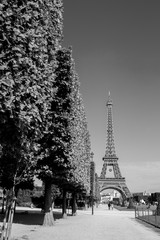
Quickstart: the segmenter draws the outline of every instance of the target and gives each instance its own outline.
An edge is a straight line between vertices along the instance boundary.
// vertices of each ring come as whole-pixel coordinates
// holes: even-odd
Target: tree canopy
[[[74,190],[86,190],[88,193],[90,189],[90,138],[87,126],[86,116],[83,101],[80,92],[80,83],[75,69],[75,65],[70,48],[62,48],[63,28],[63,5],[61,0],[2,0],[0,4],[0,185],[8,189],[21,184],[33,183],[34,174],[46,184],[46,201],[48,205],[47,209],[50,209],[51,202],[49,198],[51,191],[51,183]]]

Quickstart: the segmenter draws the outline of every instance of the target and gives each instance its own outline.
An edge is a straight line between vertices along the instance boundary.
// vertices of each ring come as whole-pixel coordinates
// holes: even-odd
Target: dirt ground
[[[12,240],[53,240],[51,239],[58,240],[100,240],[104,239],[111,240],[152,240],[160,240],[160,230],[150,226],[135,219],[134,211],[119,211],[115,209],[109,211],[107,207],[108,206],[104,205],[94,209],[94,215],[92,215],[91,209],[87,210],[78,210],[77,216],[68,216],[67,219],[61,219],[61,210],[55,209],[54,213],[55,221],[55,226],[51,227],[43,227],[42,224],[43,215],[38,210],[30,209],[29,213],[25,211],[15,214],[14,222],[12,228]]]

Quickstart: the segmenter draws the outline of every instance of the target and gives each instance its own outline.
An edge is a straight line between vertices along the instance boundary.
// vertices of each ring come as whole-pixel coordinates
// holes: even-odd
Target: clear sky
[[[81,92],[83,97],[91,139],[91,146],[94,153],[94,160],[96,164],[96,170],[99,176],[103,163],[102,159],[105,153],[106,143],[106,104],[109,90],[113,101],[113,110],[114,134],[116,153],[119,159],[118,161],[122,176],[126,178],[127,185],[131,192],[149,191],[150,192],[160,192],[160,0],[72,0],[64,0],[64,37],[63,46],[72,46],[74,59],[76,64],[76,70],[79,76],[81,84]]]

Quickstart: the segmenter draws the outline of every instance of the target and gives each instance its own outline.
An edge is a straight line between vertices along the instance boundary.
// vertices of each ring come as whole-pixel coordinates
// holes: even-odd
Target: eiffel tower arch
[[[112,108],[113,104],[109,92],[109,95],[108,100],[106,105],[107,107],[107,135],[106,148],[105,155],[103,158],[103,165],[100,177],[98,179],[100,189],[100,193],[101,192],[106,189],[113,189],[118,191],[121,195],[123,199],[123,200],[131,198],[132,196],[126,184],[126,181],[124,177],[122,177],[119,166],[118,162],[118,158],[116,155],[114,140],[113,125],[113,117]]]

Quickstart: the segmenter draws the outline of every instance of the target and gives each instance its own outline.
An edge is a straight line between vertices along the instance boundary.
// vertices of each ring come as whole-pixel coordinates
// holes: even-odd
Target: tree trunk
[[[62,214],[63,218],[67,218],[67,213],[66,200],[66,191],[67,190],[63,189],[63,201],[62,210]]]
[[[19,188],[17,189],[16,187],[15,190],[15,196],[17,200],[18,197]],[[15,201],[14,212],[15,213],[16,213],[16,209],[17,201]]]
[[[7,191],[6,202],[6,207],[5,216],[3,220],[2,230],[1,235],[1,240],[9,240],[10,238],[12,225],[14,214],[14,209],[15,199],[14,195],[15,195],[14,189],[14,185],[13,188]]]
[[[128,209],[133,209],[134,208],[132,196],[131,198],[130,196],[129,201]]]
[[[84,210],[87,210],[87,198],[85,196],[85,203],[84,201],[85,206],[84,204]]]
[[[4,240],[6,238],[7,224],[8,217],[9,211],[9,201],[8,192],[10,191],[7,191],[6,198],[6,202],[5,215],[3,221],[2,229],[1,234],[1,240]]]
[[[5,203],[6,191],[7,190],[3,189],[3,193],[2,204],[2,214],[4,214],[4,209]]]
[[[15,197],[12,201],[9,214],[7,227],[6,238],[8,240],[10,239],[12,226],[14,216],[15,206],[16,199]]]
[[[72,194],[72,216],[76,216],[77,215],[76,210],[77,210],[76,203],[76,194],[74,191]]]
[[[43,226],[51,226],[55,225],[54,218],[52,210],[52,206],[51,193],[52,186],[51,182],[47,181],[45,183],[45,194],[44,198],[45,196],[44,211],[44,217]]]

